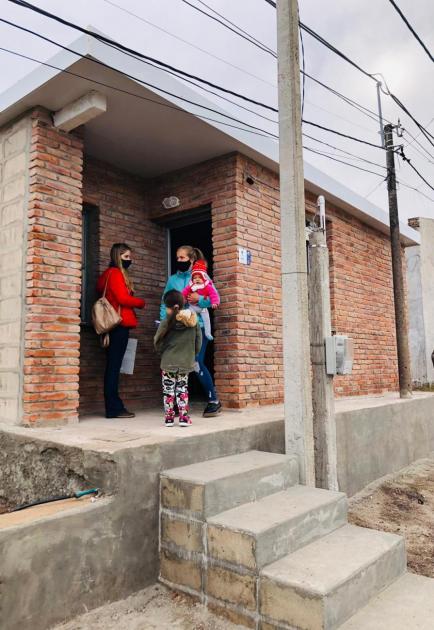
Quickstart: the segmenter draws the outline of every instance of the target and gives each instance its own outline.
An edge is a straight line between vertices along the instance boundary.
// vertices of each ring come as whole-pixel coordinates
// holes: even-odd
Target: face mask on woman
[[[122,260],[122,265],[124,269],[128,269],[131,266],[132,262],[131,260]]]
[[[188,271],[191,265],[191,263],[188,259],[188,261],[177,261],[176,266],[177,270],[181,272],[185,272]]]

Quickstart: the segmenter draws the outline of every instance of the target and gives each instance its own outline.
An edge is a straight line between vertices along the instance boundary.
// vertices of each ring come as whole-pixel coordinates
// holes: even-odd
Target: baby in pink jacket
[[[192,293],[196,293],[201,297],[210,299],[211,304],[211,308],[216,309],[220,303],[220,299],[218,293],[215,288],[212,281],[208,275],[207,270],[206,261],[200,260],[194,263],[192,270],[191,280],[182,293],[188,303],[189,297]],[[212,340],[210,316],[207,308],[202,308],[193,304],[189,304],[189,308],[197,313],[201,316],[204,326],[204,333],[208,340]]]

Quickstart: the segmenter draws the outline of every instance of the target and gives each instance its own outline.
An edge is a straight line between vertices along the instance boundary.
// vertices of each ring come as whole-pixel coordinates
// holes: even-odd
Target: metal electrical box
[[[334,336],[326,338],[326,368],[327,374],[332,375],[341,374],[339,375],[352,374],[353,358],[353,340],[346,336],[340,335],[334,335]]]

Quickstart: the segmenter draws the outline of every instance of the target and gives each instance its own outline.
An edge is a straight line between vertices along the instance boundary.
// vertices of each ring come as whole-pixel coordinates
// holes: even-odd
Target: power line
[[[345,54],[312,29],[301,22],[299,22],[299,26],[315,39],[335,54],[344,60],[364,75],[377,83],[379,83],[374,73],[370,73],[364,69]],[[428,141],[434,146],[434,136],[413,116],[396,95],[393,94],[386,85],[387,91],[382,90],[384,94],[385,94],[391,98],[399,108],[407,114],[420,130]],[[276,9],[276,4],[270,0],[265,0],[265,1]]]
[[[128,91],[95,79],[91,79],[81,74],[55,66],[55,65],[6,48],[0,47],[0,51],[28,60],[59,71],[64,74],[85,80],[92,84],[98,85],[112,90],[156,105],[165,108],[174,110],[179,113],[189,116],[193,116],[202,120],[214,122],[232,128],[249,131],[243,128],[198,114],[194,114],[176,106],[161,102],[151,98]],[[307,147],[303,147],[310,151],[350,166],[375,174],[374,172],[334,158],[327,154],[319,152]],[[429,200],[434,202],[434,200],[416,188],[402,182],[397,182],[402,185],[417,192]],[[306,134],[302,134],[311,139],[324,144],[326,143]],[[262,134],[251,131],[250,133],[264,137]],[[338,150],[343,151],[342,149],[328,145]],[[364,161],[368,161],[363,158],[358,158]]]
[[[155,63],[165,71],[169,70],[180,73],[182,76],[186,76],[207,84],[239,97],[276,112],[278,111],[277,109],[254,100],[216,85],[178,69],[165,63],[131,49],[115,41],[72,23],[22,0],[8,0],[13,3],[41,14],[65,25],[91,36],[107,45],[114,47],[128,54],[136,55],[149,64],[151,62]],[[277,138],[276,134],[271,134],[264,130],[229,116],[211,108],[198,104],[178,96],[179,95],[168,93],[177,98],[187,101],[196,106],[213,111],[219,115],[228,118],[257,130],[262,133],[256,134]],[[308,121],[304,121],[306,124],[310,124],[324,130],[373,147],[383,149],[383,147],[369,142],[337,131]],[[75,54],[78,54],[76,52],[46,38],[30,30],[19,27],[32,33],[37,36],[41,37],[54,44],[66,49]],[[105,65],[111,69],[119,72],[117,69],[96,60],[92,59],[92,61]],[[122,73],[145,85],[146,83],[141,80],[131,76],[126,73]],[[159,91],[165,92],[165,91],[149,83],[148,85]],[[250,130],[238,127],[226,123],[227,126],[234,127],[246,131]],[[221,121],[210,119],[212,122],[216,122],[222,124],[226,124]],[[17,26],[4,20],[1,20],[14,26]],[[207,119],[203,115],[202,119]],[[423,133],[423,128],[421,130]]]
[[[354,107],[360,112],[377,121],[379,120],[378,114],[349,98],[323,83],[311,75],[305,72],[305,63],[304,42],[301,28],[300,30],[300,36],[302,52],[302,68],[300,71],[303,76],[303,103],[304,105],[305,83],[305,78],[308,78],[320,85],[342,99],[348,104]],[[201,0],[196,1],[206,7],[217,15],[240,31],[252,38],[253,36],[245,31],[238,25],[231,21]],[[200,10],[189,2],[187,4],[193,8]],[[269,48],[262,42],[255,40],[264,47]],[[275,52],[269,49],[275,57],[277,56]],[[206,12],[202,12],[209,17],[211,17]],[[269,3],[275,6],[273,2]],[[106,2],[110,0],[102,0]],[[114,4],[111,1],[110,4]]]
[[[203,105],[157,86],[125,72],[121,73],[127,77],[145,86],[156,90],[185,102],[196,106],[238,123],[242,124],[249,128],[266,134],[277,139],[277,135],[239,119],[219,111],[213,108]],[[35,36],[74,54],[80,58],[85,58],[96,64],[118,72],[120,71],[116,68],[92,57],[86,57],[70,48],[59,43],[52,39],[42,35],[32,30],[4,19],[0,17],[0,21]]]
[[[434,156],[418,141],[417,137],[413,136],[407,129],[403,129],[403,133],[407,133],[413,140],[407,144],[406,148],[411,148],[416,151],[431,163],[434,163]],[[416,147],[420,147],[425,153],[423,153]],[[416,146],[412,146],[414,142]]]
[[[332,116],[340,119],[348,123],[353,126],[357,127],[364,130],[371,134],[378,135],[378,131],[374,130],[373,129],[355,122],[346,117],[319,105],[315,102],[309,100],[305,100],[307,104],[314,108],[327,113]]]
[[[389,0],[389,1],[401,18],[407,27],[427,54],[431,61],[434,61],[434,57],[429,50],[403,13],[394,0]]]
[[[272,87],[277,87],[275,83],[273,83],[234,64],[223,58],[218,56],[203,48],[154,23],[116,3],[111,0],[101,0],[105,3],[114,7],[121,11],[158,30],[192,48],[208,56],[257,80]]]
[[[332,160],[351,167],[355,169],[376,175],[384,179],[383,174],[378,173],[368,169],[366,169],[357,165],[346,162],[337,158],[332,157],[328,155],[311,148],[304,145],[303,146],[304,149],[311,152],[328,158]]]
[[[409,111],[397,97],[388,90],[387,94],[391,97],[394,102],[409,116],[419,129],[431,145],[434,147],[434,136],[429,131],[425,129],[423,125],[417,121]]]
[[[6,48],[0,47],[0,51],[2,51],[13,55],[42,65],[59,71],[64,74],[70,75],[87,81],[93,84],[108,88],[117,92],[122,93],[165,108],[171,109],[186,115],[195,117],[203,120],[217,123],[228,127],[237,129],[263,137],[270,137],[267,131],[263,134],[218,120],[199,114],[192,113],[174,105],[163,103],[154,99],[140,95],[95,79],[92,79],[81,74],[61,68],[48,62],[44,62],[40,60]],[[86,57],[81,57],[87,60],[94,61]]]
[[[237,30],[217,17],[210,14],[193,4],[187,0],[180,0],[185,4],[189,6],[195,10],[211,19],[220,24],[243,39],[247,41],[255,46],[259,49],[271,55],[276,58],[277,57],[276,53],[250,35],[247,36],[242,33],[238,26],[236,28],[240,30]],[[226,18],[224,18],[227,22]]]
[[[434,122],[434,117],[424,126],[427,128]],[[417,138],[413,138],[412,142],[409,143],[409,145],[412,145],[415,140],[421,135],[422,135],[422,132],[419,132],[416,137]]]
[[[313,122],[309,121],[303,119],[303,123],[335,134],[348,139],[370,146],[379,149],[384,150],[384,148],[380,145],[375,144],[370,142],[338,131],[318,124]]]
[[[406,183],[401,180],[397,180],[397,184],[404,187],[414,191],[421,195],[421,196],[434,203],[434,198],[431,197],[427,195],[418,188],[417,188]]]
[[[412,163],[410,159],[405,155],[403,147],[401,145],[399,152],[400,157],[404,160],[404,162],[408,163],[409,165],[412,169],[427,186],[434,191],[434,186],[431,185]]]
[[[220,112],[212,108],[202,105],[161,88],[127,73],[123,72],[124,75],[148,87],[152,88],[179,99],[217,114],[221,116],[244,125],[255,131],[259,131],[261,135],[264,134],[277,140],[277,135],[243,121],[239,119]],[[112,70],[119,72],[117,69],[97,59],[85,57],[72,49],[59,43],[54,40],[25,27],[16,24],[2,18],[0,18],[0,21],[33,35],[76,55],[77,57],[89,59],[92,62]],[[352,140],[378,148],[382,149],[382,147],[361,139],[348,135],[327,127],[319,125],[310,121],[302,121],[307,124]]]
[[[353,158],[361,160],[369,164],[382,168],[386,168],[385,166],[380,164],[361,157],[333,145],[324,141],[314,137],[304,132],[303,131],[303,136],[321,144],[333,149],[341,152]]]
[[[322,82],[320,80],[305,72],[305,76],[311,80],[325,89],[329,91],[336,96],[340,98],[349,105],[353,107],[371,119],[377,122],[379,121],[379,116],[377,112],[368,108],[354,100]],[[391,124],[392,122],[383,117],[385,121]]]
[[[322,37],[316,33],[310,28],[300,22],[300,35],[302,44],[303,56],[303,70],[301,70],[303,77],[303,107],[304,105],[305,81],[306,76],[319,84],[344,100],[348,104],[350,104],[363,113],[367,114],[369,111],[375,116],[375,120],[378,120],[378,115],[367,108],[346,97],[313,77],[305,73],[304,68],[304,45],[301,31],[303,28],[312,36],[348,62],[366,75],[377,82],[377,80],[374,75],[366,71]],[[201,0],[196,0],[234,27],[236,30],[228,26],[218,19],[204,11],[187,0],[181,0],[183,2],[211,19],[215,20],[232,31],[245,39],[247,38],[243,35],[247,35],[248,41],[258,46],[259,45],[262,50],[266,50],[271,53],[274,57],[277,57],[276,53],[267,46],[255,38],[249,33],[214,9]],[[397,98],[388,90],[388,94],[398,105],[402,109],[408,114],[425,136],[426,135],[421,124],[416,120]],[[27,8],[31,7],[30,3],[24,2],[21,0],[8,0]],[[272,108],[261,103],[248,99],[253,103],[260,106],[267,107],[273,111],[277,112],[277,108]],[[237,93],[226,90],[233,95],[240,98],[247,98]],[[103,0],[117,7],[123,9],[109,0]],[[193,76],[191,77],[201,82],[205,81],[193,75]],[[225,89],[219,86],[213,85],[213,87],[225,91]],[[119,47],[118,43],[112,42],[111,46]],[[174,72],[183,73],[179,69],[173,68]],[[128,11],[127,12],[141,19],[140,17]],[[271,6],[275,6],[275,2],[270,2]],[[214,92],[210,93],[217,96]],[[155,63],[159,63],[156,59]]]
[[[210,94],[241,109],[257,116],[274,124],[278,124],[278,121],[262,114],[239,103],[227,97],[201,85],[195,81],[178,75],[177,73],[170,70],[161,68],[157,65],[143,60],[132,54],[121,51],[126,55],[145,64],[171,75],[184,82],[202,90],[206,93]],[[106,44],[119,52],[120,52],[115,45]]]
[[[365,194],[365,199],[368,199],[383,183],[387,181],[387,176],[383,179],[377,184],[375,186],[366,196]]]
[[[302,82],[302,98],[301,117],[303,118],[304,114],[305,96],[305,81],[306,77],[305,68],[305,52],[303,36],[301,28],[299,30],[299,34],[301,46],[302,56],[302,71],[301,69],[303,79]],[[299,7],[297,4],[297,9],[298,19],[300,22],[300,14]]]
[[[376,175],[382,178],[381,180],[368,195],[364,197],[367,198],[373,194],[383,183],[387,181],[387,176],[385,177],[381,174],[375,172],[330,156],[329,154],[320,152],[313,149],[309,147],[303,146],[303,148],[309,151],[332,160],[343,164],[364,172]],[[415,187],[401,181],[402,180],[397,180],[397,184],[404,187],[412,190],[418,193],[425,198],[430,201],[434,203],[434,198],[430,197]]]
[[[345,54],[338,49],[333,45],[326,40],[312,29],[303,23],[299,21],[300,28],[306,32],[312,37],[318,41],[341,58],[354,67],[360,72],[372,80],[376,81],[374,75],[365,70],[358,64],[351,59]]]
[[[269,105],[263,103],[239,93],[223,87],[197,76],[175,67],[162,61],[130,48],[114,40],[73,23],[23,0],[8,0],[9,2],[30,10],[87,35],[109,46],[114,47],[123,52],[135,55],[146,62],[151,62],[159,66],[165,70],[170,70],[190,79],[193,79],[210,87],[214,88],[241,99],[274,112],[278,112],[278,109]]]
[[[266,44],[265,44],[238,25],[236,24],[207,4],[202,0],[196,0],[201,4],[224,20],[224,21],[233,26],[242,33],[243,33],[250,38],[255,41],[270,52],[277,57],[277,54]]]

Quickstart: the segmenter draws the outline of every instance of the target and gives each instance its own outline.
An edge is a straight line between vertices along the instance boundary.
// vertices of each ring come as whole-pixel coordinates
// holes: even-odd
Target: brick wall
[[[26,311],[24,365],[24,424],[63,423],[77,421],[78,398],[81,260],[82,162],[82,140],[73,134],[67,134],[53,128],[49,114],[36,110],[32,115],[32,130],[30,160],[30,179],[28,213]]]
[[[207,204],[211,204],[215,263],[214,278],[222,296],[222,306],[216,317],[215,354],[216,382],[222,399],[227,406],[241,407],[247,404],[268,404],[281,401],[283,393],[281,331],[280,248],[280,221],[278,176],[245,157],[238,155],[219,158],[161,178],[154,183],[149,193],[149,201],[153,217],[169,216]],[[337,396],[372,394],[397,389],[397,366],[389,237],[355,219],[345,212],[327,203],[332,312],[332,323],[337,332],[351,336],[355,343],[354,375],[336,378],[336,392]],[[162,211],[160,199],[175,193],[181,199],[181,206],[173,211]],[[238,263],[238,246],[251,250],[253,258],[251,267]],[[316,212],[316,197],[306,193],[306,211],[309,216]],[[253,175],[255,184],[246,183],[246,175]]]
[[[84,167],[84,201],[95,205],[99,211],[99,231],[98,272],[102,272],[108,265],[111,245],[116,242],[125,242],[133,248],[134,253],[133,264],[130,270],[137,296],[146,299],[145,311],[137,310],[139,326],[131,333],[131,337],[139,339],[136,358],[134,375],[121,375],[120,390],[124,402],[134,410],[158,403],[161,399],[158,360],[153,348],[153,338],[160,301],[166,278],[165,230],[149,219],[149,212],[145,203],[145,181],[86,156]],[[82,326],[81,337],[80,403],[80,414],[103,410],[103,377],[105,361],[104,351],[100,348],[97,336],[91,328]]]
[[[396,342],[390,246],[388,237],[369,227],[339,209],[329,208],[328,241],[330,252],[330,280],[332,315],[332,325],[337,333],[346,334],[354,339],[354,366],[352,375],[336,377],[335,382],[335,391],[338,396],[374,394],[396,390],[398,386]]]
[[[249,404],[271,404],[281,402],[283,397],[283,366],[282,329],[281,290],[280,217],[278,177],[247,158],[239,155],[238,164],[239,182],[237,212],[237,246],[250,250],[252,257],[251,265],[237,264],[237,276],[236,283],[239,308],[235,320],[234,344],[237,349],[236,361],[241,378],[242,392],[240,396],[241,406]],[[245,180],[248,175],[255,177],[255,182],[252,186]],[[227,351],[231,354],[233,344],[229,343]]]
[[[212,208],[212,234],[214,253],[214,280],[222,297],[222,307],[216,312],[215,327],[215,360],[216,386],[225,406],[237,408],[258,404],[270,404],[281,401],[283,381],[281,371],[282,354],[280,316],[280,246],[277,177],[239,154],[221,157],[157,179],[151,186],[148,193],[148,203],[154,218],[172,217],[187,210],[210,204]],[[180,198],[181,206],[173,211],[163,211],[160,199],[173,194]],[[253,254],[252,265],[246,266],[238,262],[238,247],[247,247]],[[250,186],[243,181],[248,170],[272,185],[258,184]]]
[[[15,424],[21,422],[22,410],[22,384],[23,354],[22,349],[24,317],[25,265],[26,248],[25,237],[27,224],[28,165],[31,127],[29,118],[24,118],[9,125],[0,131],[0,422]]]
[[[235,283],[236,271],[238,267],[237,256],[237,204],[240,184],[239,159],[236,155],[227,155],[163,176],[149,183],[147,198],[147,205],[153,218],[159,221],[177,216],[183,212],[211,204],[214,279],[219,291],[223,306],[215,314],[215,323],[214,360],[216,379],[216,385],[220,397],[227,406],[237,406],[238,400],[245,392],[242,384],[243,378],[241,371],[236,369],[239,364],[235,353],[237,340],[236,325],[237,304],[240,298],[240,287]],[[181,200],[181,207],[168,211],[164,210],[161,205],[161,199],[174,194]]]

